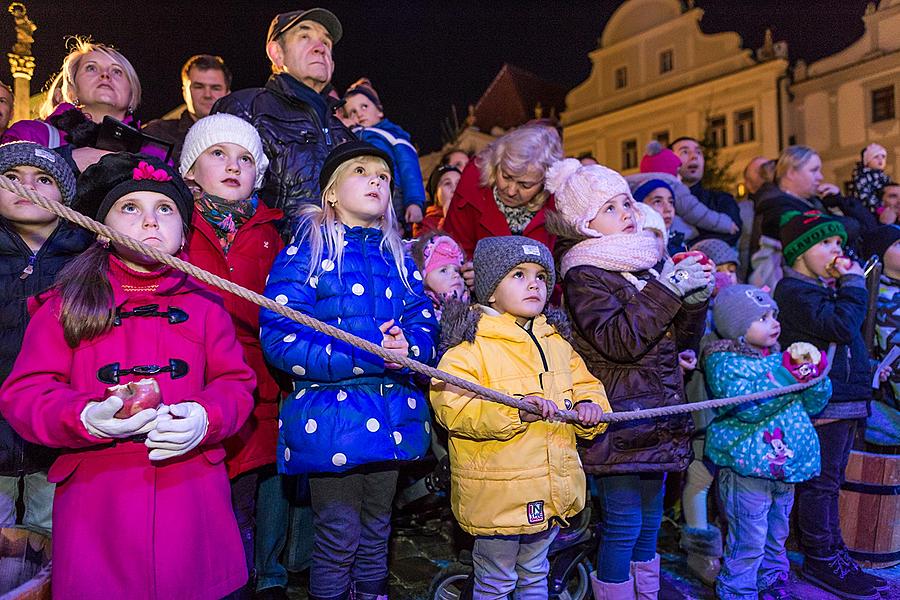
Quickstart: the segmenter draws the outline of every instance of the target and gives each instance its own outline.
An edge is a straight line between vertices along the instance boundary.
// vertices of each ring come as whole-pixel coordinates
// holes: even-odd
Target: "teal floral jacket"
[[[809,417],[818,413],[825,407],[832,393],[831,381],[827,378],[817,384],[800,392],[717,409],[717,416],[707,428],[706,456],[717,465],[729,468],[743,476],[770,479],[793,483],[809,480],[820,473],[820,449],[817,435]],[[773,352],[766,355],[748,345],[734,340],[720,340],[710,345],[704,352],[703,366],[711,397],[724,398],[781,388],[798,382],[782,364],[782,352]]]

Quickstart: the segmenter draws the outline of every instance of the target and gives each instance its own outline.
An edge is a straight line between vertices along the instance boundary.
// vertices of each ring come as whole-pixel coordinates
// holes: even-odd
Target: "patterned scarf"
[[[258,204],[258,199],[256,194],[245,200],[234,202],[230,202],[203,192],[196,200],[196,205],[201,215],[212,227],[225,254],[229,251],[239,228],[254,215]]]
[[[530,211],[526,206],[514,207],[509,207],[500,200],[497,190],[493,188],[493,195],[496,205],[505,218],[513,235],[521,235],[533,218],[537,211]]]

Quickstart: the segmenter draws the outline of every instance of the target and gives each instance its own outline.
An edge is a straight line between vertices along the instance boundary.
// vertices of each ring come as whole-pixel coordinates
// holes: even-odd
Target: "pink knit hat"
[[[678,171],[682,164],[680,158],[671,150],[662,146],[659,142],[654,140],[649,143],[645,154],[640,163],[640,172],[645,173],[658,172],[667,173],[674,176],[678,176]]]
[[[623,177],[618,172],[601,165],[592,165],[582,166],[579,160],[571,158],[556,162],[548,169],[545,180],[545,188],[555,196],[556,211],[563,219],[577,228],[580,233],[590,237],[598,237],[601,235],[587,226],[595,218],[603,204],[615,197],[621,195],[632,198],[629,186]]]
[[[448,236],[444,235],[434,237],[428,242],[423,250],[424,259],[423,274],[425,277],[433,271],[449,264],[461,266],[464,261],[464,256],[462,250],[455,240]]]

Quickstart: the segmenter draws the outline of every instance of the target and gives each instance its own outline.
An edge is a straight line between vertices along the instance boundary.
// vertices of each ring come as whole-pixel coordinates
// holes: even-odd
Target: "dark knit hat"
[[[350,96],[356,94],[361,94],[367,97],[375,106],[379,111],[383,111],[383,107],[379,97],[372,84],[368,78],[360,78],[346,90],[344,97],[345,99]]]
[[[441,178],[445,173],[454,172],[461,174],[461,171],[452,165],[445,165],[441,164],[433,169],[429,177],[426,190],[427,190],[429,198],[434,201],[438,185]]]
[[[882,262],[885,253],[896,241],[900,240],[900,226],[893,224],[888,225],[882,225],[871,230],[862,236],[862,254],[861,258],[866,261],[873,256],[877,256]]]
[[[722,240],[714,238],[710,238],[696,242],[689,250],[702,252],[717,265],[730,263],[739,264],[739,256],[737,250]]]
[[[76,180],[70,168],[61,156],[44,146],[30,141],[15,141],[0,145],[0,175],[8,170],[17,166],[30,166],[42,170],[54,179],[61,194],[63,204],[70,205],[75,198],[76,190]]]
[[[266,41],[271,42],[304,20],[314,21],[322,25],[331,36],[333,44],[337,44],[342,36],[342,25],[336,16],[329,10],[321,8],[304,9],[279,14],[275,16],[269,26]]]
[[[320,190],[324,189],[336,169],[343,163],[354,158],[362,156],[373,156],[381,159],[385,161],[391,173],[391,190],[394,186],[393,169],[393,162],[390,156],[380,149],[368,143],[357,140],[352,140],[339,145],[332,150],[328,155],[325,160],[319,176],[319,184]]]
[[[745,335],[752,323],[761,318],[767,311],[772,310],[778,313],[778,305],[768,293],[754,286],[739,284],[724,287],[717,295],[713,309],[713,318],[716,330],[725,339],[737,339]]]
[[[488,300],[504,277],[517,266],[524,263],[533,263],[541,266],[549,273],[546,282],[548,299],[555,284],[555,271],[553,258],[549,249],[541,242],[522,236],[502,236],[484,238],[478,241],[474,253],[473,261],[475,274],[474,290],[476,299],[483,304],[488,304]]]
[[[843,244],[847,244],[847,233],[842,223],[836,218],[817,211],[809,211],[802,213],[798,211],[788,211],[781,216],[780,225],[780,237],[783,247],[783,252],[787,266],[792,266],[797,258],[816,244],[830,237],[839,236]]]
[[[664,188],[668,190],[674,199],[674,191],[670,184],[661,179],[650,179],[636,188],[632,193],[634,199],[642,203],[646,197],[653,191],[659,188]]]
[[[118,199],[129,193],[137,191],[148,191],[160,193],[172,199],[178,209],[185,226],[190,226],[194,202],[193,197],[181,178],[172,168],[157,158],[148,155],[127,153],[106,154],[95,164],[88,167],[78,179],[77,197],[72,208],[102,223],[112,207]]]

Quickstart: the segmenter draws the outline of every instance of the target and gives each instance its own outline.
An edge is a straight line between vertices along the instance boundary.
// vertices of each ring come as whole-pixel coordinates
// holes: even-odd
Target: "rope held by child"
[[[480,397],[508,406],[532,412],[531,406],[519,398],[509,396],[419,362],[409,357],[395,354],[373,343],[346,332],[206,271],[176,257],[162,252],[124,235],[58,202],[50,201],[33,191],[5,177],[0,177],[0,188],[32,201],[38,206],[90,231],[187,274],[203,282],[230,293],[284,316],[300,324],[372,353],[388,362],[397,363],[418,373],[440,380],[468,391]],[[828,350],[828,365],[824,372],[815,379],[771,390],[729,398],[716,399],[693,403],[633,411],[606,413],[600,419],[604,422],[618,422],[654,418],[703,410],[709,408],[718,408],[797,392],[812,386],[828,376],[836,345],[832,343]],[[558,410],[557,415],[561,420],[578,421],[574,410]]]

